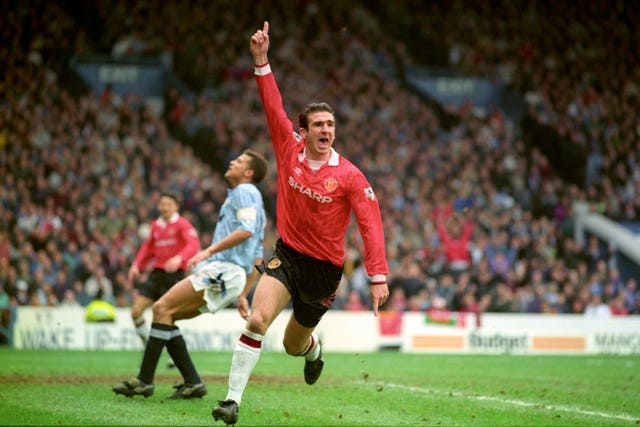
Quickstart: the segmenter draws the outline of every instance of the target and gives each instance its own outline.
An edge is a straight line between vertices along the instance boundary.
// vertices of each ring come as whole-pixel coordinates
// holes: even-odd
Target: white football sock
[[[320,353],[320,346],[317,335],[315,333],[311,333],[309,344],[303,353],[304,356],[307,361],[314,361],[319,357]]]
[[[133,319],[137,335],[142,339],[143,345],[146,345],[147,339],[148,341],[149,331],[147,327],[146,328],[146,323],[144,318],[145,317],[141,316],[140,317]]]
[[[240,338],[235,347],[233,354],[229,378],[227,400],[234,400],[238,405],[241,403],[242,395],[245,389],[251,374],[258,361],[261,351],[261,346],[264,336],[246,330]]]

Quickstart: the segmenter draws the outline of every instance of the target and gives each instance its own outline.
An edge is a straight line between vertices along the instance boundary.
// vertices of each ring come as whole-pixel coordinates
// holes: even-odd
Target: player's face
[[[308,129],[301,128],[300,133],[306,140],[307,155],[309,159],[316,160],[328,160],[330,154],[330,150],[335,138],[335,120],[333,114],[323,111],[312,113],[308,115]]]
[[[230,184],[230,185],[234,186],[238,184],[247,178],[250,178],[250,173],[251,157],[246,154],[242,154],[230,162],[229,166],[224,176]]]
[[[158,208],[160,212],[161,217],[166,221],[170,219],[178,210],[178,205],[172,198],[168,197],[161,197],[158,204]]]

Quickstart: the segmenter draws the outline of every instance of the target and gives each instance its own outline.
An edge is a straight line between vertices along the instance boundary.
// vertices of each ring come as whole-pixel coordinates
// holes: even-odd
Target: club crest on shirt
[[[333,191],[337,188],[338,184],[337,180],[333,177],[329,177],[324,181],[323,185],[325,189],[329,192]]]
[[[281,264],[281,260],[278,258],[274,258],[270,260],[267,266],[270,269],[274,269],[278,268]]]

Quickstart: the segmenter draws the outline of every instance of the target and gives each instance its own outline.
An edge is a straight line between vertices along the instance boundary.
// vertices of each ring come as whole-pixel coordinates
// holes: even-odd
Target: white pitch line
[[[524,407],[533,407],[575,414],[628,421],[637,421],[639,418],[624,414],[616,414],[598,411],[585,410],[566,406],[561,406],[533,403],[520,400],[508,399],[504,399],[499,397],[482,395],[471,395],[456,391],[450,391],[440,390],[389,383],[380,384],[387,387],[428,394],[439,394],[480,401],[490,401]]]

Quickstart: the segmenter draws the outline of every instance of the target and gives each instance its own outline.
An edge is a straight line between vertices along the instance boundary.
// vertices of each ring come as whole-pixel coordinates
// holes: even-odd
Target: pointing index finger
[[[268,21],[264,21],[263,28],[262,32],[268,35],[269,27],[269,23]]]

